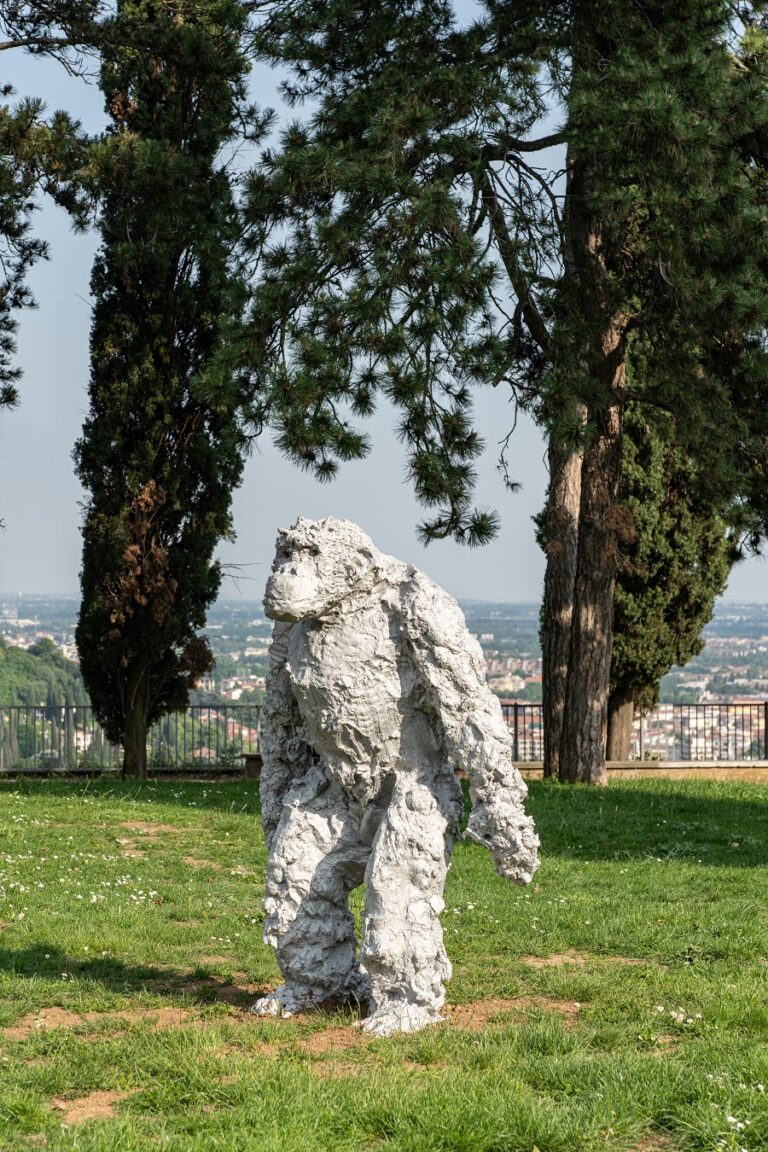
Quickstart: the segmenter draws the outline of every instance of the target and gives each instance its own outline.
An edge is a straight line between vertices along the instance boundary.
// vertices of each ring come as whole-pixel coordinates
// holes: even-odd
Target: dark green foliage
[[[278,442],[294,461],[326,479],[334,474],[338,461],[365,454],[368,439],[352,427],[350,417],[369,415],[382,392],[400,411],[399,433],[409,448],[410,476],[419,500],[437,513],[422,530],[425,536],[452,536],[478,544],[494,533],[496,516],[470,508],[474,461],[482,446],[471,420],[471,392],[477,384],[501,382],[510,368],[509,341],[495,298],[510,296],[488,251],[487,212],[483,205],[482,181],[497,120],[524,133],[533,115],[521,92],[531,67],[508,56],[509,98],[495,90],[494,62],[485,68],[483,35],[456,33],[449,4],[423,1],[411,4],[339,4],[332,8],[287,2],[273,6],[259,42],[263,55],[295,66],[287,91],[294,100],[307,93],[319,98],[319,107],[308,123],[287,128],[279,153],[269,153],[250,185],[250,208],[256,224],[271,216],[278,237],[266,247],[244,358],[251,370],[258,411],[278,429]],[[254,250],[262,254],[263,232],[256,227]],[[275,329],[265,326],[264,317],[280,321]]]
[[[33,54],[54,55],[65,63],[70,70],[75,70],[82,63],[81,54],[91,51],[100,38],[99,29],[103,27],[111,6],[107,0],[36,0],[32,3],[25,0],[3,0],[0,16],[0,28],[2,35],[0,50],[21,47]]]
[[[38,259],[48,256],[46,241],[31,234],[31,221],[36,193],[44,189],[72,210],[77,220],[83,212],[71,179],[80,158],[81,142],[77,126],[61,111],[46,121],[41,101],[30,96],[13,103],[14,91],[8,84],[0,84],[0,217],[0,407],[11,407],[18,401],[16,385],[21,371],[14,362],[18,311],[35,304],[26,282],[27,272]],[[76,67],[78,50],[95,39],[100,6],[98,2],[74,3],[70,0],[53,0],[49,3],[32,4],[11,2],[0,5],[0,53],[16,50],[56,56],[71,70]]]
[[[263,58],[290,64],[289,98],[314,101],[311,115],[286,130],[280,147],[251,179],[254,244],[265,269],[242,359],[251,368],[257,415],[278,427],[280,445],[296,462],[326,479],[343,459],[366,453],[367,438],[352,425],[385,393],[401,412],[399,430],[409,449],[411,478],[421,502],[437,512],[422,532],[479,542],[493,532],[495,518],[471,513],[473,462],[481,446],[471,420],[472,389],[504,382],[565,442],[597,435],[606,401],[599,367],[607,329],[622,340],[632,329],[647,333],[652,375],[645,399],[677,414],[679,437],[709,455],[713,483],[743,481],[744,445],[755,437],[755,422],[716,363],[726,332],[760,331],[767,313],[759,262],[766,248],[766,216],[743,164],[749,142],[768,118],[764,61],[754,53],[747,68],[736,67],[729,45],[731,5],[716,2],[564,4],[489,2],[478,23],[457,31],[450,4],[441,0],[371,5],[347,1],[330,6],[283,0],[270,6],[258,45]],[[564,211],[561,159],[535,155],[552,142],[568,143],[571,181]],[[756,392],[765,388],[765,357],[752,348],[748,375]],[[560,133],[542,124],[547,105],[559,107],[566,120]],[[586,425],[574,418],[574,399],[587,404]],[[714,407],[722,413],[715,432],[708,414]],[[261,225],[271,217],[274,239]]]
[[[612,698],[633,701],[636,711],[647,712],[659,702],[659,682],[673,665],[683,666],[703,648],[702,630],[712,617],[715,598],[722,593],[737,552],[723,517],[702,492],[700,468],[668,439],[669,421],[658,418],[653,425],[631,405],[627,409],[621,483],[622,503],[630,511],[634,532],[622,551],[615,592],[611,688]]]
[[[32,101],[15,108],[5,104],[0,110],[0,259],[2,266],[2,283],[0,287],[0,407],[13,407],[19,398],[15,384],[21,372],[14,362],[16,347],[17,311],[34,304],[26,282],[27,272],[34,262],[45,255],[47,250],[44,241],[30,235],[31,200],[36,184],[34,169],[19,158],[28,153],[35,130],[39,107]],[[7,99],[12,93],[7,86],[2,93]]]
[[[722,373],[722,347],[732,333],[759,333],[768,316],[761,265],[765,259],[767,231],[764,205],[747,173],[752,138],[768,119],[766,73],[762,62],[738,68],[728,44],[730,4],[694,2],[684,4],[575,4],[573,56],[578,62],[567,91],[571,161],[581,172],[585,214],[597,238],[602,274],[592,276],[589,253],[581,263],[582,276],[566,278],[562,286],[564,315],[557,348],[580,347],[585,333],[606,320],[646,335],[648,367],[643,398],[677,414],[676,436],[707,455],[719,478],[738,471],[741,448],[753,430],[746,406],[732,404],[729,373]],[[594,374],[585,374],[576,390],[592,415],[603,401],[594,388]],[[765,357],[754,355],[750,369],[755,388],[766,387]],[[572,382],[557,375],[556,396],[572,390]]]
[[[36,261],[49,255],[46,241],[30,233],[36,191],[41,190],[51,193],[57,201],[70,208],[76,220],[82,218],[82,204],[71,178],[81,154],[82,144],[77,125],[64,113],[57,113],[46,123],[42,103],[30,98],[0,106],[0,270],[0,408],[14,406],[18,398],[16,384],[22,372],[14,361],[18,312],[35,304],[26,281],[28,271]],[[2,94],[10,99],[12,92],[7,86]]]
[[[18,401],[17,383],[22,372],[15,361],[18,312],[35,305],[26,277],[34,262],[49,255],[46,242],[30,232],[37,191],[45,191],[70,210],[76,224],[83,221],[84,206],[73,177],[80,160],[83,142],[77,125],[63,111],[46,120],[41,100],[27,97],[14,103],[12,86],[0,83],[0,276],[0,410],[14,407]],[[29,4],[12,2],[0,4],[0,54],[14,49],[55,56],[72,71],[82,58],[77,54],[84,44],[93,42],[99,11],[99,2],[75,3],[70,0],[53,0],[49,3]]]
[[[668,414],[630,402],[625,413],[620,488],[621,545],[613,605],[613,636],[610,689],[612,701],[633,701],[636,711],[649,712],[659,701],[659,682],[673,665],[684,666],[703,648],[702,630],[712,617],[715,599],[723,592],[732,566],[740,557],[733,520],[741,515],[739,508],[714,504],[711,485],[696,462],[675,442],[674,426]],[[546,521],[543,513],[535,518],[538,543],[546,551]]]
[[[103,56],[101,83],[113,125],[93,150],[89,184],[99,203],[102,246],[91,278],[95,300],[92,334],[91,408],[76,450],[77,471],[88,492],[83,537],[82,605],[77,632],[83,673],[95,710],[112,742],[125,742],[128,721],[142,728],[165,713],[186,707],[189,689],[212,662],[207,642],[197,635],[221,581],[220,567],[212,558],[217,543],[231,533],[230,497],[241,476],[243,442],[237,419],[237,394],[218,362],[228,329],[241,304],[240,283],[230,259],[238,228],[230,180],[219,152],[235,135],[235,121],[244,109],[243,10],[237,2],[163,4],[157,0],[123,0]]]

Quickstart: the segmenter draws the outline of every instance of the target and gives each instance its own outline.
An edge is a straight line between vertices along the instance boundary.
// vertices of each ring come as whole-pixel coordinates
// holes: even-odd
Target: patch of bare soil
[[[150,1023],[155,1030],[182,1026],[190,1022],[193,1014],[190,1010],[176,1007],[163,1007],[155,1009],[76,1013],[62,1008],[53,1007],[42,1009],[38,1012],[25,1016],[14,1024],[3,1029],[2,1034],[6,1040],[24,1041],[38,1030],[75,1029],[87,1024],[97,1023],[101,1021],[121,1021],[129,1023]]]
[[[124,822],[119,826],[130,832],[151,838],[168,833],[177,834],[183,830],[176,826],[168,824],[137,821]]]
[[[615,774],[621,778],[632,779],[648,778],[653,775],[675,780],[688,779],[701,779],[722,780],[727,782],[738,781],[745,781],[757,783],[768,783],[768,768],[764,767],[755,768],[719,767],[703,767],[697,768],[669,768],[628,770]],[[612,774],[609,770],[609,779]]]
[[[308,1054],[315,1055],[357,1048],[364,1048],[369,1041],[367,1035],[356,1029],[351,1025],[333,1027],[315,1032],[300,1041],[299,1047]]]
[[[311,1070],[316,1077],[326,1080],[339,1080],[354,1077],[359,1071],[359,1064],[346,1061],[327,1060],[329,1061],[320,1061],[313,1063]]]
[[[185,993],[191,996],[201,996],[208,1002],[212,999],[237,1006],[249,1005],[256,999],[267,994],[272,986],[261,984],[248,983],[245,973],[239,972],[232,972],[232,982],[213,976],[186,976],[175,969],[169,969],[168,976],[148,978],[141,983],[147,990],[162,995]],[[221,962],[229,965],[232,961],[231,957],[211,957],[201,957],[201,963]],[[158,969],[163,966],[155,965]]]
[[[38,1013],[31,1014],[22,1018],[12,1025],[5,1027],[2,1031],[3,1037],[10,1040],[25,1040],[36,1031],[75,1027],[82,1023],[83,1017],[77,1014],[61,1008],[54,1007],[41,1009]]]
[[[503,1017],[523,1014],[527,1009],[534,1008],[562,1015],[568,1022],[573,1023],[578,1016],[580,1005],[576,1002],[535,996],[510,999],[494,999],[456,1006],[448,1006],[444,1009],[447,1019],[453,1026],[478,1032],[489,1025],[503,1023]]]
[[[768,783],[768,767],[762,764],[758,767],[740,767],[720,765],[703,765],[699,767],[681,766],[669,766],[655,763],[642,766],[639,761],[636,768],[633,761],[629,767],[612,767],[609,763],[607,771],[609,782],[614,779],[649,779],[653,778],[680,779],[707,779],[731,781],[747,781],[759,783]],[[516,765],[524,779],[540,779],[543,773],[540,765],[521,762]]]
[[[85,1096],[74,1099],[54,1098],[52,1105],[54,1109],[62,1113],[62,1123],[69,1125],[79,1124],[88,1121],[110,1119],[115,1116],[117,1103],[134,1093],[123,1091],[102,1091],[93,1092]]]
[[[673,1152],[675,1145],[668,1137],[657,1134],[650,1133],[640,1138],[638,1142],[632,1146],[629,1152]]]
[[[557,953],[549,955],[545,957],[533,956],[521,957],[521,962],[534,969],[540,969],[548,967],[557,967],[567,965],[572,965],[583,966],[587,961],[588,957],[584,954],[569,951],[561,954]]]
[[[533,956],[520,957],[520,962],[534,969],[539,969],[569,965],[582,966],[591,961],[601,961],[622,966],[644,966],[653,962],[648,959],[618,956],[607,956],[569,951],[561,954],[557,953],[545,957]]]
[[[163,1007],[147,1010],[128,1010],[105,1014],[87,1014],[90,1023],[94,1018],[103,1019],[107,1016],[130,1023],[150,1023],[154,1031],[183,1026],[189,1023],[197,1024],[202,1023],[196,1019],[192,1010],[178,1007]]]
[[[197,858],[190,856],[184,856],[181,861],[189,867],[196,869],[202,869],[209,868],[215,871],[223,871],[223,865],[207,859]]]

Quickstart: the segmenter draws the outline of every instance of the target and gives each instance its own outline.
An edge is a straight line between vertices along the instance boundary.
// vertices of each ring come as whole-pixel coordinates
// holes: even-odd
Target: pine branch
[[[552,338],[545,322],[532,299],[531,286],[517,260],[516,247],[512,238],[495,190],[491,173],[486,169],[481,178],[483,200],[487,208],[490,222],[497,242],[498,250],[511,284],[521,304],[524,319],[531,335],[544,353],[548,355],[552,354]]]

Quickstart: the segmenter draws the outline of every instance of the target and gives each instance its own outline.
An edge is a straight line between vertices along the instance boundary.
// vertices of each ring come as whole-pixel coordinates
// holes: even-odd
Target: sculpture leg
[[[288,795],[271,847],[266,887],[264,941],[275,949],[284,983],[275,993],[256,1002],[250,1010],[260,1015],[289,1015],[332,999],[368,1001],[368,981],[358,964],[354,919],[348,908],[348,893],[362,882],[370,849],[359,842],[358,821],[344,792],[316,770]]]
[[[361,960],[371,980],[371,1014],[362,1026],[365,1031],[379,1035],[415,1031],[441,1020],[440,1011],[445,1001],[444,981],[450,979],[451,967],[443,945],[443,935],[439,917],[444,905],[442,895],[451,850],[457,834],[461,810],[461,789],[453,777],[427,783],[408,775],[400,778],[375,840],[366,872],[367,889]]]

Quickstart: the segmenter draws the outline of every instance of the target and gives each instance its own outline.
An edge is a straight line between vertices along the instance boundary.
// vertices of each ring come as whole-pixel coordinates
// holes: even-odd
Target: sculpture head
[[[352,522],[333,518],[314,521],[300,518],[289,530],[279,530],[271,575],[267,583],[264,599],[265,613],[272,619],[291,622],[321,617],[362,586],[375,571],[378,552],[369,537]]]

